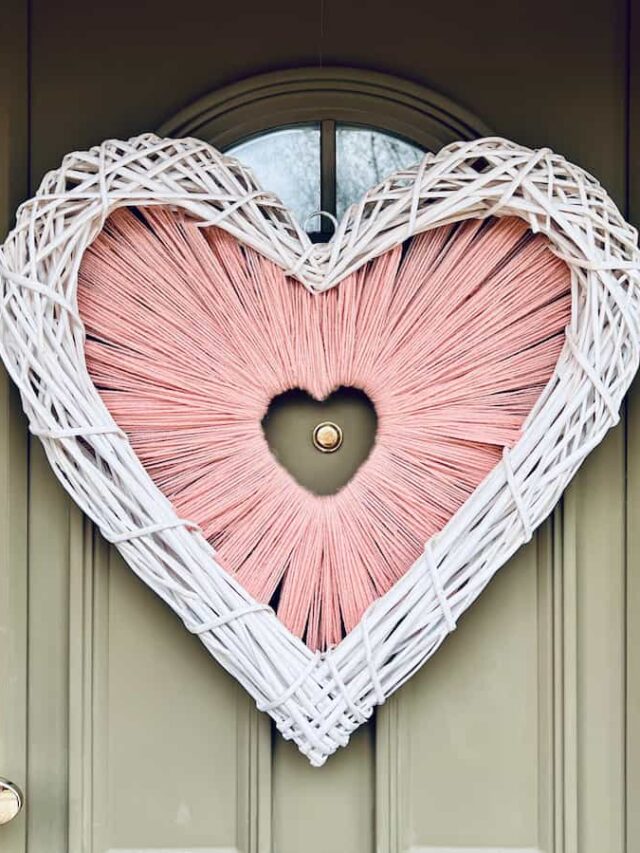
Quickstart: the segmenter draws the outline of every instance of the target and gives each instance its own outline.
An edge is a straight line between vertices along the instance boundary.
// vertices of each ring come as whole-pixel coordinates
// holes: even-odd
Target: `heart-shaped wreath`
[[[313,244],[275,197],[258,189],[246,168],[197,139],[171,140],[145,135],[126,142],[109,141],[87,152],[68,154],[59,170],[47,174],[36,196],[22,206],[0,256],[3,300],[0,329],[3,360],[21,392],[31,431],[42,440],[52,467],[72,497],[119,549],[132,569],[167,603],[272,717],[283,735],[294,740],[315,766],[348,740],[350,733],[432,655],[494,574],[547,516],[587,454],[618,419],[619,406],[638,366],[640,257],[636,235],[594,178],[547,149],[536,151],[496,138],[453,144],[371,190],[345,214],[329,244]],[[107,407],[111,385],[99,376],[100,347],[112,346],[92,311],[90,274],[78,311],[78,279],[85,254],[117,208],[137,208],[136,220],[179,214],[185,228],[223,236],[208,238],[223,258],[225,233],[236,239],[245,264],[251,251],[315,292],[327,291],[394,255],[396,264],[411,262],[399,247],[426,231],[433,246],[492,229],[493,218],[516,217],[542,236],[559,260],[549,303],[562,306],[562,268],[571,272],[571,317],[563,338],[560,334],[561,309],[549,316],[549,382],[522,406],[512,439],[503,436],[504,453],[494,459],[411,561],[398,569],[386,592],[363,598],[340,642],[325,649],[335,635],[314,639],[315,652],[281,622],[271,605],[272,590],[254,599],[212,546],[223,532],[200,531],[201,518],[185,520],[177,511],[180,501],[159,488],[135,448],[140,437],[115,403]],[[503,286],[510,299],[536,281],[511,277]],[[380,541],[393,541],[394,530],[382,529]],[[169,207],[171,212],[145,213],[152,206]],[[409,313],[414,294],[401,303]]]

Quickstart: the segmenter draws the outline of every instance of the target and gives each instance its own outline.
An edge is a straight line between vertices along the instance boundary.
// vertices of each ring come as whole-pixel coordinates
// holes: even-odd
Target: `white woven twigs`
[[[275,197],[258,189],[249,171],[197,139],[172,140],[146,135],[124,142],[111,140],[89,151],[67,155],[60,169],[46,175],[36,197],[22,206],[0,256],[2,288],[1,351],[8,370],[19,387],[32,432],[40,437],[54,470],[75,500],[122,553],[133,570],[173,608],[188,627],[271,715],[284,736],[293,740],[317,766],[436,650],[495,573],[549,513],[587,454],[617,420],[619,406],[638,365],[640,260],[636,235],[594,178],[549,150],[534,151],[498,138],[450,145],[418,166],[390,177],[346,213],[329,245],[313,245]],[[526,423],[522,437],[397,584],[371,606],[360,623],[337,648],[316,655],[284,628],[269,607],[256,603],[217,563],[212,548],[190,522],[180,519],[146,473],[92,385],[84,363],[84,331],[76,306],[77,272],[84,250],[100,231],[107,215],[120,205],[170,204],[186,210],[203,223],[219,225],[289,271],[311,290],[326,290],[362,264],[420,231],[472,217],[518,216],[546,237],[572,270],[572,320],[556,371]]]

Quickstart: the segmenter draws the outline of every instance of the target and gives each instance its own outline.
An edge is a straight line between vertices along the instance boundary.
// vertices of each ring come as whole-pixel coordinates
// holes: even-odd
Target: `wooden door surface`
[[[20,816],[0,830],[2,853],[169,853],[617,853],[640,850],[639,652],[640,549],[640,393],[632,391],[623,421],[587,462],[549,523],[499,574],[439,653],[323,769],[316,769],[278,736],[244,693],[99,537],[58,485],[36,440],[30,440],[16,392],[2,371],[0,391],[0,774],[23,786],[28,804]],[[636,21],[626,0],[542,0],[535,4],[461,1],[449,4],[302,2],[174,3],[7,0],[2,4],[0,100],[0,227],[4,235],[17,205],[67,151],[157,127],[177,110],[216,87],[261,71],[325,63],[391,72],[438,90],[477,114],[499,133],[531,146],[549,145],[596,174],[633,221],[640,219],[638,62],[633,66]]]

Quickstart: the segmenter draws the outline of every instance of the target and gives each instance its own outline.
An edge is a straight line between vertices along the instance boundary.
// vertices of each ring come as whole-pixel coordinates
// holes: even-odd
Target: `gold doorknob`
[[[0,825],[8,823],[16,817],[23,806],[24,798],[22,793],[18,786],[8,780],[0,777]]]
[[[322,452],[327,453],[331,453],[339,449],[343,440],[343,436],[342,429],[336,424],[328,420],[317,425],[314,430],[312,438],[315,447]]]

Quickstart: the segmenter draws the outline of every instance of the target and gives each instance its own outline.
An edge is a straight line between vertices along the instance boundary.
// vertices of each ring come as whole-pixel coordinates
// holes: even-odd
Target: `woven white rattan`
[[[31,431],[41,438],[52,467],[73,498],[121,552],[133,571],[167,602],[221,664],[241,682],[286,738],[293,739],[314,765],[319,765],[434,653],[490,579],[548,515],[585,457],[617,420],[620,404],[638,366],[640,337],[640,260],[636,234],[595,179],[548,149],[534,151],[497,137],[453,144],[372,189],[344,215],[330,244],[313,244],[276,197],[259,189],[248,169],[197,139],[171,140],[145,135],[126,141],[108,141],[88,151],[68,154],[59,169],[46,175],[36,196],[19,208],[16,225],[0,252],[1,297],[0,349],[8,371],[20,389]],[[218,225],[278,264],[313,292],[333,287],[351,271],[415,234],[446,223],[487,216],[519,216],[536,232],[542,232],[572,271],[572,318],[554,375],[526,422],[521,438],[394,587],[369,608],[360,623],[336,648],[315,654],[285,628],[269,607],[256,602],[218,565],[214,551],[193,524],[180,518],[149,477],[92,384],[84,362],[84,330],[76,304],[77,271],[84,252],[115,207],[153,204],[174,205],[206,224]]]

